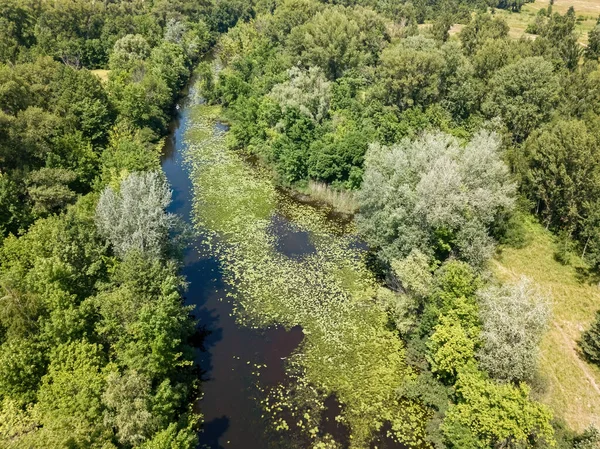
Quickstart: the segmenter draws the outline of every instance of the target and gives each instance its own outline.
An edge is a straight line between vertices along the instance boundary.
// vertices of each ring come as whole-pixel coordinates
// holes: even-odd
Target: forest
[[[161,156],[182,90],[194,79],[205,102],[229,127],[215,154],[207,150],[198,157],[223,162],[228,178],[212,169],[194,171],[196,196],[236,221],[205,215],[206,226],[228,236],[231,248],[218,254],[247,294],[238,304],[247,314],[262,306],[261,325],[301,326],[305,330],[304,362],[289,367],[298,383],[315,391],[333,388],[345,410],[340,420],[352,430],[352,449],[372,447],[373,436],[383,428],[395,444],[434,449],[532,448],[591,449],[600,447],[600,424],[597,415],[575,427],[547,402],[539,371],[544,337],[553,327],[557,304],[548,288],[525,276],[504,280],[494,269],[501,255],[527,248],[531,225],[548,232],[553,242],[552,262],[577,272],[577,282],[595,290],[600,283],[600,13],[582,45],[577,9],[557,12],[553,0],[539,9],[523,36],[515,39],[505,17],[527,8],[527,0],[105,0],[0,0],[0,448],[98,448],[193,449],[202,430],[202,381],[195,357],[203,324],[184,301],[188,280],[183,275],[184,255],[194,230],[179,216],[168,211],[173,193],[161,168]],[[252,208],[268,213],[280,190],[311,199],[349,221],[368,247],[364,271],[341,240],[316,233],[315,242],[351,274],[342,279],[327,260],[310,261],[317,272],[309,276],[265,250],[270,241]],[[600,380],[600,303],[595,295],[584,328],[576,330],[575,360]],[[344,448],[321,430],[309,430],[310,448]],[[286,213],[317,222],[308,209],[289,205]],[[336,370],[322,361],[336,356],[356,366]],[[248,181],[248,167],[255,167],[271,181]],[[234,182],[251,193],[237,198],[226,184]],[[288,422],[278,415],[278,429],[289,430]],[[329,312],[332,324],[318,321]]]

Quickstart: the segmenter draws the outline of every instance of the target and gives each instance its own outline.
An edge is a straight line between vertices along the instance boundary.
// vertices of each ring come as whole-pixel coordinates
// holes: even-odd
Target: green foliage
[[[316,67],[312,67],[309,71],[304,72],[297,68],[293,68],[288,71],[289,81],[275,85],[268,96],[280,106],[282,114],[286,114],[290,111],[296,109],[317,123],[322,122],[327,116],[331,99],[331,84],[325,79],[321,70]]]
[[[130,172],[158,170],[162,143],[160,139],[172,104],[190,74],[190,65],[213,41],[206,24],[210,12],[193,2],[90,2],[82,0],[60,0],[45,2],[2,0],[0,4],[0,62],[0,93],[0,226],[5,237],[0,250],[0,446],[21,447],[109,448],[134,446],[191,448],[196,446],[195,426],[199,417],[189,411],[195,380],[191,372],[192,354],[186,343],[195,329],[187,308],[182,306],[183,279],[178,274],[179,264],[168,236],[169,229],[150,225],[153,238],[161,242],[161,248],[147,250],[145,257],[128,250],[116,259],[93,222],[99,196],[93,189],[117,188]],[[171,196],[165,185],[162,194],[138,185],[138,205],[156,203],[160,209],[154,217],[172,219],[163,212]],[[109,63],[112,70],[107,83],[85,68],[106,67]]]
[[[481,366],[493,377],[500,380],[516,382],[524,380],[530,380],[534,374],[538,356],[538,346],[550,318],[550,308],[548,300],[536,289],[527,278],[523,278],[518,284],[511,286],[506,285],[502,287],[489,286],[481,290],[478,294],[482,327],[481,337],[483,344],[478,356]]]
[[[539,54],[545,54],[548,59],[552,59],[557,63],[571,70],[577,69],[582,52],[582,48],[578,41],[578,36],[575,32],[576,17],[574,8],[571,6],[567,12],[563,16],[558,13],[548,14],[548,19],[537,24],[536,31],[540,36],[536,41],[534,45],[534,50]]]
[[[582,121],[564,121],[560,120],[535,132],[526,141],[517,162],[523,177],[523,189],[537,204],[536,208],[545,220],[555,228],[580,233],[585,225],[581,218],[590,216],[590,208],[600,193],[600,170],[597,161],[600,148],[597,138]]]
[[[464,328],[459,320],[450,316],[441,316],[440,319],[428,341],[428,348],[430,355],[429,360],[432,372],[442,379],[455,380],[458,373],[474,360],[475,348],[475,342]]]
[[[0,30],[0,62],[14,62],[21,48],[31,45],[33,38],[33,33],[34,12],[30,4],[13,0],[5,0],[0,3]]]
[[[400,284],[401,288],[408,293],[419,298],[426,298],[430,294],[432,287],[433,279],[428,257],[418,250],[413,249],[406,258],[399,260],[392,260],[391,265],[393,274]]]
[[[534,0],[498,0],[497,5],[498,8],[509,9],[514,12],[520,12],[523,5],[527,3],[533,3]]]
[[[45,365],[47,361],[43,353],[43,346],[29,340],[20,338],[10,339],[0,347],[0,398],[4,399],[9,398],[19,404],[26,404],[35,401],[35,393],[39,386],[40,381],[45,371]],[[6,308],[8,298],[4,297],[1,301]]]
[[[488,39],[497,40],[505,38],[508,36],[509,27],[503,19],[498,17],[493,17],[487,14],[477,14],[461,31],[459,36],[465,50],[469,54],[474,54]]]
[[[379,145],[372,145],[367,154],[364,182],[359,198],[361,209],[358,224],[368,243],[379,249],[381,257],[385,260],[405,257],[414,248],[438,260],[444,260],[452,253],[477,266],[482,266],[491,254],[493,241],[486,229],[498,215],[509,212],[512,208],[514,187],[509,180],[507,168],[500,159],[498,152],[499,143],[494,134],[479,133],[465,148],[450,136],[440,133],[429,133],[414,141],[406,139],[391,148]]]
[[[558,101],[559,89],[558,78],[553,72],[553,65],[540,57],[529,57],[503,67],[495,73],[489,82],[489,92],[482,106],[483,112],[489,117],[500,116],[517,141],[523,141],[535,128],[548,121]]]
[[[325,395],[335,393],[343,406],[341,419],[351,427],[357,448],[388,422],[395,438],[420,445],[424,440],[437,447],[524,447],[552,445],[548,412],[529,399],[526,387],[495,383],[477,370],[477,361],[495,377],[510,381],[529,377],[543,312],[509,289],[483,289],[479,275],[493,249],[494,239],[507,237],[515,190],[502,160],[510,161],[523,190],[552,228],[573,239],[591,265],[600,262],[600,210],[596,196],[596,157],[600,95],[596,29],[590,32],[585,65],[578,64],[582,52],[574,32],[576,13],[539,15],[535,24],[537,40],[508,41],[508,25],[485,9],[496,7],[520,11],[522,0],[388,1],[243,0],[122,2],[0,0],[0,228],[6,236],[0,251],[0,446],[195,448],[194,417],[187,408],[193,389],[187,340],[194,328],[180,299],[184,284],[174,259],[173,218],[164,211],[171,195],[153,173],[159,166],[161,145],[174,100],[190,74],[190,68],[222,32],[215,53],[223,68],[216,77],[208,63],[202,67],[202,96],[226,106],[232,128],[227,138],[230,148],[244,149],[276,169],[280,182],[292,185],[314,180],[342,189],[362,189],[359,228],[391,268],[387,289],[379,288],[352,245],[311,210],[288,205],[268,181],[249,177],[245,165],[224,149],[224,140],[202,122],[188,135],[208,139],[202,154],[213,162],[193,171],[206,225],[234,247],[220,246],[229,281],[243,284],[236,314],[252,324],[302,325],[307,337],[288,365],[297,389],[285,391],[274,409],[282,411],[292,397],[309,416],[304,423],[316,446],[331,443],[317,432]],[[273,249],[267,221],[276,206],[312,235],[318,251],[304,262],[288,261]],[[420,374],[407,370],[399,334],[411,342],[410,357]],[[432,22],[431,40],[420,35],[416,23]],[[456,41],[448,35],[453,22],[467,23]],[[106,83],[86,69],[112,68]],[[593,346],[594,326],[581,340]],[[502,139],[482,130],[495,129]]]
[[[36,439],[50,446],[64,447],[69,445],[95,447],[94,442],[101,438],[105,431],[102,419],[101,393],[105,386],[106,378],[101,367],[106,363],[100,345],[79,341],[58,346],[51,355],[47,373],[42,380],[35,409],[40,415],[39,419],[42,426]]]
[[[585,57],[592,60],[598,60],[600,57],[600,22],[588,33],[588,44],[585,50]]]
[[[429,335],[437,324],[441,316],[449,316],[458,319],[470,338],[474,339],[478,337],[480,321],[478,315],[478,307],[475,293],[482,284],[482,280],[477,276],[472,268],[466,263],[454,260],[450,260],[441,266],[435,273],[430,294],[425,301],[419,325],[419,334],[423,336]]]
[[[582,335],[579,345],[586,358],[592,362],[600,365],[600,311],[598,311],[595,318],[590,327]]]
[[[487,79],[504,66],[515,61],[519,56],[515,50],[516,43],[506,38],[502,39],[495,39],[489,38],[482,43],[472,57],[475,72],[477,76],[483,79]]]
[[[420,36],[415,36],[403,40],[398,44],[386,48],[381,55],[381,64],[379,70],[379,76],[382,82],[383,94],[388,100],[402,109],[406,109],[415,105],[426,106],[438,98],[440,86],[440,78],[444,65],[444,60],[434,41]]]
[[[357,66],[367,57],[365,45],[365,41],[361,41],[361,26],[354,20],[350,11],[340,7],[326,9],[321,12],[317,12],[313,18],[305,23],[292,29],[288,38],[288,46],[293,55],[297,55],[305,66],[315,65],[321,68],[330,79],[337,79],[347,70]]]
[[[146,59],[150,53],[150,47],[144,37],[140,35],[129,34],[117,40],[111,53],[109,65],[112,70],[129,70],[135,67],[136,64]]]
[[[159,168],[160,160],[160,153],[161,149],[159,145],[153,144],[143,132],[123,122],[113,128],[110,133],[109,142],[107,147],[102,154],[101,169],[104,184],[108,184],[115,180],[119,180],[130,172],[153,171]]]
[[[37,215],[44,215],[61,210],[67,205],[72,203],[76,197],[76,193],[68,187],[73,183],[77,177],[76,173],[66,169],[58,168],[43,168],[29,174],[26,181],[28,186],[27,192],[33,203],[33,212]]]
[[[121,375],[114,372],[109,374],[107,378],[107,385],[102,398],[107,410],[105,416],[105,422],[116,428],[116,435],[120,443],[135,445],[144,441],[152,434],[153,426],[153,416],[150,409],[150,393],[151,389],[150,378],[133,371],[129,371]]]
[[[38,444],[53,447],[73,445],[77,447],[99,447],[117,437],[126,443],[144,441],[176,422],[191,393],[190,362],[191,354],[185,343],[193,331],[188,309],[181,306],[182,279],[177,274],[178,264],[171,260],[152,260],[132,252],[122,263],[110,257],[96,232],[93,220],[94,200],[88,196],[62,215],[36,221],[26,235],[6,239],[1,252],[0,284],[3,291],[0,319],[2,378],[0,385],[0,399],[18,404],[24,411],[22,416],[3,407],[2,412],[11,413],[11,419],[26,423],[32,421],[38,430],[20,435],[8,434],[18,448]],[[149,382],[152,388],[141,387],[148,397],[140,400],[135,392],[136,377],[120,383],[114,379],[118,370],[133,370]],[[132,412],[139,414],[139,419],[131,421]],[[107,420],[114,420],[114,425],[107,426]]]
[[[484,448],[509,444],[516,444],[533,448],[536,443],[545,444],[547,448],[554,445],[553,431],[550,421],[551,414],[547,408],[529,399],[530,388],[525,384],[514,386],[507,384],[498,384],[479,373],[467,370],[460,373],[455,386],[457,393],[457,403],[450,406],[443,423],[442,428],[450,447],[457,448],[469,447]]]

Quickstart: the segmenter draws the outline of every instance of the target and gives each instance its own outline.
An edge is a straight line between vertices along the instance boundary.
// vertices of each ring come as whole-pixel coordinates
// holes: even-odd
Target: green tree
[[[496,40],[508,37],[509,26],[502,18],[493,16],[486,13],[480,13],[475,15],[469,23],[460,32],[459,37],[467,54],[473,54],[489,39]]]
[[[75,341],[56,348],[50,356],[51,361],[48,367],[48,373],[44,377],[38,395],[38,401],[34,409],[39,413],[41,429],[35,439],[51,447],[95,447],[102,434],[108,430],[103,426],[101,396],[106,383],[106,374],[102,369],[106,362],[100,346],[83,341]]]
[[[382,90],[381,94],[389,102],[396,105],[402,110],[416,105],[425,106],[437,100],[440,92],[441,74],[444,67],[444,58],[433,40],[419,36],[415,36],[406,39],[397,44],[384,49],[381,55],[381,63],[378,70]]]
[[[35,19],[33,11],[30,4],[13,0],[3,0],[0,4],[0,62],[14,62],[19,52],[33,44],[33,35]]]
[[[101,170],[103,183],[107,184],[121,179],[129,173],[134,172],[154,171],[159,168],[161,150],[160,146],[150,141],[146,133],[124,122],[120,122],[109,132],[109,143],[107,148],[103,152],[101,156]]]
[[[466,366],[474,361],[475,347],[475,341],[470,336],[468,332],[457,318],[446,316],[441,316],[439,322],[434,329],[434,331],[428,341],[429,359],[432,372],[436,374],[442,379],[453,383],[458,373]]]
[[[165,81],[171,92],[171,98],[174,98],[179,92],[183,86],[184,82],[188,79],[189,75],[188,60],[183,48],[179,45],[173,43],[165,42],[151,50],[150,63],[151,69],[157,78]]]
[[[66,169],[58,168],[43,168],[28,174],[27,181],[28,188],[27,192],[33,204],[33,213],[39,216],[42,216],[59,211],[75,201],[76,193],[68,186],[76,180],[77,176],[75,172]]]
[[[537,203],[536,208],[548,223],[558,229],[578,232],[581,228],[581,219],[590,215],[589,206],[600,198],[600,167],[598,160],[600,149],[597,139],[588,129],[583,121],[568,121],[560,120],[533,133],[524,144],[521,152],[517,157],[517,164],[523,180],[522,187],[531,199]]]
[[[579,36],[575,33],[576,17],[574,8],[571,6],[567,12],[563,15],[556,13],[550,15],[548,21],[536,31],[541,35],[533,44],[534,51],[565,66],[570,70],[574,70],[578,67],[582,49],[578,41]]]
[[[38,387],[45,372],[46,363],[43,346],[33,341],[29,338],[25,339],[19,338],[12,338],[0,345],[0,399],[9,398],[22,405],[32,402],[35,400]],[[6,302],[6,298],[2,298],[3,306]],[[34,317],[27,317],[30,319]]]
[[[311,19],[322,7],[320,3],[314,0],[283,0],[278,4],[271,17],[268,23],[268,31],[272,38],[279,42],[284,42],[292,29],[305,23]]]
[[[311,67],[307,72],[295,67],[288,70],[289,81],[275,85],[268,95],[279,105],[283,114],[285,114],[291,109],[296,109],[317,123],[324,121],[328,116],[331,97],[331,83],[327,81],[323,74],[322,70],[316,67]]]
[[[358,24],[347,12],[345,8],[339,7],[332,7],[318,13],[309,21],[292,29],[288,38],[287,46],[293,54],[298,56],[304,65],[308,66],[315,65],[321,68],[330,79],[337,79],[348,69],[358,66],[365,56],[360,40],[360,28]]]
[[[586,331],[582,333],[581,339],[579,342],[579,346],[586,358],[590,361],[600,366],[600,310],[596,314],[595,320]]]
[[[587,58],[593,60],[598,60],[600,57],[600,18],[599,18],[596,25],[593,29],[588,32],[588,44],[586,48],[584,53]]]
[[[554,431],[550,422],[553,415],[546,407],[529,399],[530,388],[524,383],[515,386],[508,384],[498,384],[486,378],[482,373],[466,371],[460,373],[455,387],[458,399],[456,404],[451,405],[441,426],[451,448],[473,447],[477,448],[500,447],[514,443],[523,447],[534,448],[536,443],[548,446],[554,446]]]
[[[489,117],[500,116],[518,141],[523,141],[536,127],[549,120],[559,100],[559,85],[558,78],[554,75],[552,64],[539,57],[529,57],[503,67],[495,73],[488,83],[489,92],[482,106],[483,112]]]
[[[127,371],[121,375],[115,372],[111,373],[107,376],[107,386],[102,396],[102,400],[107,409],[105,413],[105,422],[116,428],[116,435],[120,443],[132,445],[137,445],[148,439],[155,429],[157,422],[151,411],[151,379],[134,371]]]
[[[430,29],[430,33],[433,38],[437,40],[442,42],[446,42],[449,38],[449,31],[453,24],[453,19],[451,15],[447,14],[442,14],[434,20]]]
[[[527,44],[523,44],[519,41],[515,41],[508,38],[497,39],[489,38],[482,43],[472,57],[473,64],[477,77],[484,79],[488,79],[503,67],[514,62],[518,59],[525,56],[529,56],[530,51]]]
[[[134,68],[137,63],[146,59],[150,54],[150,47],[147,41],[140,35],[129,34],[116,41],[116,42],[112,51],[109,64],[112,70],[128,70]]]
[[[325,134],[310,145],[307,169],[309,177],[331,183],[342,184],[349,188],[358,188],[362,180],[362,169],[364,158],[371,135],[360,128],[359,124],[351,120],[345,120],[341,116],[337,116],[335,129],[331,132]]]
[[[493,377],[501,380],[514,382],[531,379],[536,368],[538,355],[538,346],[545,331],[550,317],[550,308],[548,300],[536,289],[528,279],[524,278],[514,285],[489,286],[478,292],[482,328],[481,337],[483,344],[478,356],[481,366]]]

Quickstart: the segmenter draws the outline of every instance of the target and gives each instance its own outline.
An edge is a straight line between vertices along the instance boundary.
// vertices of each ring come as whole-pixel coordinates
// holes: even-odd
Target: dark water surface
[[[284,360],[301,342],[303,335],[300,328],[295,328],[288,332],[280,328],[260,331],[238,326],[231,314],[232,308],[225,298],[225,287],[217,258],[206,255],[207,251],[202,251],[202,238],[198,236],[185,255],[185,266],[183,272],[189,284],[186,296],[186,304],[195,306],[194,315],[199,322],[199,326],[209,332],[203,343],[204,349],[197,352],[197,361],[204,372],[203,397],[199,404],[205,422],[204,430],[200,436],[201,447],[231,449],[264,449],[282,447],[267,431],[267,427],[262,419],[257,397],[261,394],[256,387],[255,364],[267,365],[260,369],[260,386],[274,385],[285,380]],[[193,91],[180,103],[176,119],[171,123],[171,132],[166,143],[162,166],[173,191],[173,200],[169,211],[178,214],[190,224],[193,200],[192,184],[184,160],[185,145],[184,140],[185,129],[190,118],[190,105],[194,100]],[[305,235],[296,234],[283,218],[278,218],[274,228],[281,241],[281,250],[297,255],[314,250]]]
[[[185,297],[186,304],[195,306],[193,313],[197,320],[200,333],[206,335],[195,359],[203,372],[203,397],[197,405],[204,416],[204,429],[200,436],[200,447],[212,449],[295,449],[309,447],[308,441],[291,434],[275,435],[261,416],[260,400],[264,395],[257,387],[257,380],[263,388],[287,381],[284,366],[285,360],[302,341],[303,333],[299,327],[287,331],[282,328],[256,330],[237,325],[232,314],[232,305],[228,302],[219,260],[203,246],[203,236],[199,234],[186,252],[183,272],[189,284]],[[190,121],[191,107],[200,100],[192,89],[179,104],[176,117],[171,124],[171,131],[165,145],[162,167],[173,190],[173,199],[169,211],[177,214],[192,225],[193,186],[184,159],[186,147],[184,140],[185,131]],[[276,249],[289,258],[301,258],[316,251],[308,233],[301,231],[284,216],[275,213],[270,224],[271,235],[276,237]],[[350,447],[350,431],[334,419],[341,409],[336,397],[332,396],[326,399],[319,432],[332,434],[343,449]],[[371,448],[388,449],[402,449],[406,447],[385,438],[385,430],[371,442]],[[333,214],[329,218],[344,227],[350,218]],[[227,131],[227,124],[217,123],[216,128],[220,131]],[[290,195],[290,199],[310,204],[310,199],[303,201]],[[364,249],[364,243],[357,241],[356,246]],[[261,365],[260,371],[255,365]]]

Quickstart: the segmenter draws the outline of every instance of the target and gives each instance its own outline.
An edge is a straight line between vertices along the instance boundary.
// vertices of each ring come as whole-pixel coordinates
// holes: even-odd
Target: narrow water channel
[[[398,400],[396,390],[410,374],[405,365],[404,348],[396,333],[388,326],[388,315],[377,300],[379,285],[366,264],[366,251],[350,223],[333,220],[327,210],[297,201],[276,187],[269,174],[226,147],[226,126],[219,121],[221,111],[218,106],[205,106],[193,88],[179,104],[163,160],[163,169],[174,192],[170,211],[179,214],[194,228],[197,237],[186,254],[184,273],[189,284],[185,303],[195,306],[195,317],[206,332],[203,348],[197,351],[197,361],[203,372],[203,396],[198,405],[205,418],[200,447],[229,449],[302,449],[310,447],[362,448],[369,447],[405,447],[395,443],[406,437],[418,442],[422,437],[421,408]],[[386,428],[394,433],[394,439],[386,443]]]
[[[186,304],[195,306],[194,314],[200,325],[209,334],[205,337],[203,350],[198,350],[197,360],[203,371],[203,397],[200,403],[200,409],[204,416],[204,431],[200,434],[201,447],[231,449],[266,449],[278,446],[277,440],[268,432],[257,403],[256,374],[256,365],[261,365],[260,378],[262,385],[275,385],[284,379],[283,361],[302,340],[302,331],[297,327],[288,332],[281,328],[259,331],[237,325],[232,314],[231,304],[225,300],[225,293],[219,262],[216,257],[205,256],[208,251],[202,250],[203,240],[199,235],[187,251],[183,273],[189,284],[186,294]],[[191,224],[193,194],[189,171],[184,161],[185,142],[184,133],[190,119],[190,108],[197,100],[193,92],[187,94],[178,105],[177,115],[171,125],[171,132],[166,143],[162,166],[173,191],[173,200],[169,211],[178,214]],[[285,240],[293,252],[305,251],[306,239],[286,234]],[[280,224],[281,232],[285,234],[285,225]]]

